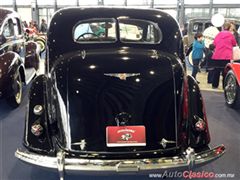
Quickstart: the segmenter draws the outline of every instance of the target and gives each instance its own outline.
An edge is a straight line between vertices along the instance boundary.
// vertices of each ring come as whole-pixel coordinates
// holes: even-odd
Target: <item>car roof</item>
[[[12,16],[19,17],[19,15],[14,11],[2,8],[0,8],[0,28],[3,22],[8,16]]]
[[[17,13],[14,11],[2,8],[0,8],[0,23],[8,16],[13,14],[15,17]]]
[[[117,48],[124,45],[120,42],[107,44],[107,43],[99,45],[100,44],[80,44],[73,41],[73,29],[78,22],[86,20],[97,18],[112,18],[116,19],[123,18],[136,19],[150,21],[157,24],[160,28],[163,34],[163,39],[161,43],[152,45],[152,44],[143,45],[131,43],[132,44],[124,44],[125,46],[138,47],[149,49],[160,49],[166,52],[173,54],[177,54],[179,47],[179,43],[182,39],[181,31],[177,22],[172,16],[160,10],[154,9],[144,9],[122,8],[118,8],[102,7],[90,8],[73,7],[61,9],[55,13],[51,20],[48,33],[49,60],[51,67],[51,62],[55,61],[56,58],[72,51],[76,51],[86,49],[99,48],[100,45],[103,48],[110,48],[114,47]]]

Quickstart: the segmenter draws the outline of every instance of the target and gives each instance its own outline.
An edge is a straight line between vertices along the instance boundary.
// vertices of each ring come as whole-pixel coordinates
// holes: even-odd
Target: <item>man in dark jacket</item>
[[[43,18],[40,26],[40,32],[42,33],[46,33],[47,31],[47,24],[45,20]]]

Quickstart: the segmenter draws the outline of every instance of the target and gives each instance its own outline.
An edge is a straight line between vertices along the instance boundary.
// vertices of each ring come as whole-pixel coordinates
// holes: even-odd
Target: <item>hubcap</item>
[[[228,104],[233,104],[235,100],[236,96],[236,78],[235,80],[234,76],[231,75],[227,78],[226,83],[225,89],[226,99]]]

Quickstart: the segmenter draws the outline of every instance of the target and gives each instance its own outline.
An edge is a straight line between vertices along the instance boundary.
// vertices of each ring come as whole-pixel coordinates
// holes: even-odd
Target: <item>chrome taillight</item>
[[[43,106],[41,105],[35,105],[33,111],[35,115],[41,115],[43,112]]]
[[[194,114],[194,118],[198,121],[195,123],[195,129],[200,132],[205,130],[206,128],[206,124],[204,120],[199,117],[195,115]]]
[[[44,129],[43,128],[41,124],[39,123],[41,122],[35,122],[31,127],[31,131],[33,135],[38,136],[40,136],[43,132]]]

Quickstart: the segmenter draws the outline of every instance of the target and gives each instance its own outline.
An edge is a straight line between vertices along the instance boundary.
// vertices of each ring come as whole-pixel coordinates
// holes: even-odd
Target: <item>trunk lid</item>
[[[145,51],[137,49],[134,50],[121,52],[121,50],[116,50],[104,52],[103,50],[99,51],[90,51],[79,56],[72,56],[64,57],[56,67],[57,86],[66,107],[67,115],[67,124],[68,128],[63,128],[68,137],[66,141],[70,149],[74,151],[120,152],[139,151],[152,151],[167,148],[165,149],[176,147],[176,136],[177,111],[178,107],[175,95],[176,89],[173,68],[173,57],[163,53],[156,53],[156,51]],[[115,147],[107,147],[107,141],[109,134],[106,134],[106,129],[117,125],[124,125],[131,129],[132,126],[141,126],[145,128],[145,137],[146,145],[137,146]],[[165,146],[163,140],[168,140]],[[138,132],[141,137],[143,132]]]

